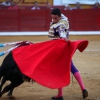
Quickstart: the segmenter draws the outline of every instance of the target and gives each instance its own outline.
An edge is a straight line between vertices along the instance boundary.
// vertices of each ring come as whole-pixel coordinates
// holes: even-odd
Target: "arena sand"
[[[85,51],[81,53],[78,51],[74,54],[73,59],[73,61],[75,65],[79,70],[81,74],[84,84],[89,93],[89,97],[84,100],[100,100],[100,41],[89,41],[89,44]],[[51,100],[51,97],[56,95],[57,93],[57,89],[50,89],[42,86],[35,82],[34,84],[25,82],[23,84],[16,88],[15,89],[12,95],[16,97],[16,100]],[[63,88],[63,92],[64,100],[83,100],[82,97],[82,93],[80,88],[77,82],[71,73],[71,78],[70,85],[66,87]],[[8,100],[7,96],[7,93],[0,98],[0,100]],[[1,64],[3,60],[6,55],[1,57],[0,58],[0,62]],[[4,47],[6,48],[0,48],[0,52],[1,51],[8,49],[8,47]],[[10,83],[8,82],[6,82],[6,84],[4,86]]]

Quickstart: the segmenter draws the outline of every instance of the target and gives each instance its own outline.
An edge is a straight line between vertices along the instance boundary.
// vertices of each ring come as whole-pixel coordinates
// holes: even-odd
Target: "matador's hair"
[[[54,8],[51,12],[51,14],[61,16],[61,12],[59,8]]]

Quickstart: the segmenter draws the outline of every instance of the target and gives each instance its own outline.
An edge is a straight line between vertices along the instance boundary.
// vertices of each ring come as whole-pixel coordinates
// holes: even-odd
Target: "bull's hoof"
[[[12,96],[8,96],[8,99],[14,100],[15,98],[15,97],[11,95]]]

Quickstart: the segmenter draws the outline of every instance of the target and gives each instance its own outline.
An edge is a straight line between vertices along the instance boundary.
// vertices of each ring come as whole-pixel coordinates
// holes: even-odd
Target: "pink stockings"
[[[85,89],[82,79],[79,72],[77,71],[78,72],[74,73],[74,76],[80,86],[80,87],[82,91]],[[58,95],[54,97],[57,98],[62,96],[62,88],[59,88],[58,91]]]

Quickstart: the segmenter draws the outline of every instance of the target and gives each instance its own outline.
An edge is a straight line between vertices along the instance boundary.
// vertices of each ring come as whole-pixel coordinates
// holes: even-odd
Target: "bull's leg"
[[[12,87],[12,83],[8,85],[7,85],[0,94],[0,97],[5,93],[9,91]]]
[[[21,82],[14,84],[16,83],[11,83],[5,87],[1,93],[0,92],[0,97],[5,93],[11,90],[12,89],[13,89],[18,86],[22,84],[24,81],[22,82],[21,80]]]
[[[14,88],[10,89],[9,94],[8,92],[7,96],[12,96],[12,95]]]
[[[3,84],[6,82],[6,77],[3,77],[1,82],[0,89],[0,94],[1,92]],[[12,93],[14,89],[13,87],[11,90],[10,88],[9,94],[8,92],[7,96],[12,96]]]
[[[14,100],[16,98],[12,95],[14,88],[13,88],[11,89],[10,89],[9,93],[7,95],[9,99]]]
[[[0,69],[0,81],[4,73],[4,69],[5,70],[3,66],[1,66]]]
[[[1,92],[3,84],[6,82],[6,77],[4,76],[1,81],[0,89],[0,93]]]

